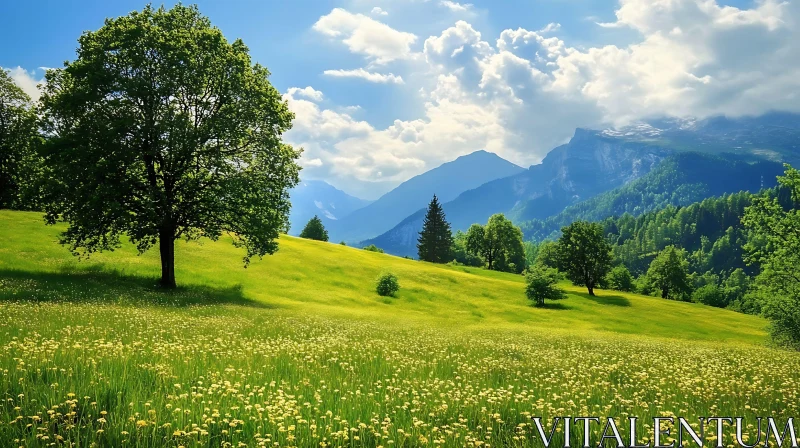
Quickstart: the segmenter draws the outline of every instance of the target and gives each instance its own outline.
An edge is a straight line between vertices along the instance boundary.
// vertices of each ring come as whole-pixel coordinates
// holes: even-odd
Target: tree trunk
[[[174,266],[174,232],[171,227],[166,227],[161,230],[159,240],[162,271],[160,284],[163,288],[172,289],[176,288],[176,284]]]
[[[588,293],[591,296],[595,296],[594,292],[593,291],[593,286],[589,285],[587,285]]]
[[[669,290],[668,288],[664,288],[663,290],[662,288],[662,296],[661,296],[663,299],[667,299],[668,298]]]

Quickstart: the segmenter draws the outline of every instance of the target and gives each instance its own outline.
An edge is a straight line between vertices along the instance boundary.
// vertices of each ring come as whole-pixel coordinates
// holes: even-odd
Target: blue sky
[[[433,1],[338,1],[292,0],[240,1],[197,1],[200,10],[230,39],[241,38],[248,46],[254,59],[268,67],[272,73],[271,81],[281,92],[293,86],[313,86],[338,104],[357,104],[370,113],[368,121],[377,126],[388,126],[395,118],[410,119],[415,118],[415,103],[407,101],[408,89],[400,89],[349,80],[338,80],[322,75],[324,70],[346,67],[357,68],[363,66],[362,58],[349,52],[346,47],[322,39],[311,29],[315,22],[337,6],[368,15],[376,5],[388,14],[375,16],[394,28],[413,33],[423,38],[437,34],[461,18],[474,19],[471,23],[478,30],[489,35],[495,35],[508,28],[540,29],[554,21],[561,24],[562,35],[577,44],[610,43],[625,42],[627,32],[591,26],[593,21],[613,21],[615,2],[590,0],[498,1],[471,1],[473,13],[459,14]],[[0,55],[0,66],[8,68],[19,66],[29,71],[44,67],[60,67],[64,60],[73,59],[78,37],[83,31],[99,29],[106,17],[115,17],[143,7],[146,1],[88,1],[4,2],[0,7],[0,15],[3,19],[0,35],[4,42],[17,42],[4,48]],[[391,102],[392,108],[380,107]],[[168,6],[177,2],[164,2]]]
[[[304,177],[322,179],[359,196],[372,198],[414,175],[477,149],[487,149],[523,166],[539,162],[551,148],[569,139],[576,127],[619,126],[656,115],[693,116],[758,114],[769,109],[795,109],[799,61],[798,40],[798,0],[783,2],[768,0],[620,0],[541,0],[487,1],[413,0],[273,1],[199,1],[199,8],[229,39],[240,38],[249,46],[254,59],[271,69],[273,84],[284,93],[298,119],[285,139],[304,148]],[[60,67],[63,61],[73,58],[79,33],[102,26],[104,18],[122,15],[145,6],[141,1],[88,1],[4,2],[0,5],[1,68],[10,69],[18,82],[29,90],[42,77],[41,67]]]

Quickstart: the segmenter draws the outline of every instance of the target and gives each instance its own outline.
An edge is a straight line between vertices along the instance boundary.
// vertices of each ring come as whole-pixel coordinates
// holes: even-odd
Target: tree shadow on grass
[[[549,301],[541,305],[531,305],[538,309],[559,310],[569,310],[574,308],[570,306],[561,302],[555,302]]]
[[[601,305],[610,305],[614,306],[627,307],[631,306],[629,299],[620,296],[612,295],[596,296],[592,296],[587,293],[571,292],[571,294],[577,295],[587,299]]]
[[[0,301],[58,302],[75,303],[96,303],[182,307],[196,305],[231,304],[261,308],[271,308],[271,306],[246,298],[243,293],[241,285],[225,288],[220,288],[198,285],[180,286],[172,291],[159,288],[157,278],[126,275],[100,266],[92,266],[82,269],[65,269],[55,272],[36,272],[8,269],[0,269]]]

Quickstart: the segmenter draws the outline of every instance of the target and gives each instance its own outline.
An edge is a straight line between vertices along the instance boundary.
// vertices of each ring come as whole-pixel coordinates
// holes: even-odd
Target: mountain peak
[[[481,149],[458,157],[452,161],[444,163],[441,166],[447,165],[456,162],[467,162],[473,160],[495,160],[500,161],[514,165],[513,163],[508,161],[495,153],[491,152]]]
[[[484,150],[480,150],[459,157],[421,174],[409,179],[368,206],[356,211],[329,228],[331,238],[356,242],[379,235],[390,229],[407,216],[426,206],[435,193],[442,203],[452,200],[465,191],[476,188],[490,181],[520,173],[525,170],[493,153]]]

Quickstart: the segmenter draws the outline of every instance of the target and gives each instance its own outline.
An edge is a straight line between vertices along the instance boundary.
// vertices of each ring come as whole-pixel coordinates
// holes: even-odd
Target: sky
[[[271,70],[271,82],[284,96],[297,118],[284,140],[303,149],[301,178],[324,180],[353,195],[372,200],[407,179],[465,154],[484,149],[525,167],[538,163],[553,148],[568,141],[577,127],[596,128],[615,127],[657,116],[691,117],[756,115],[772,110],[800,111],[800,0],[509,0],[505,1],[401,0],[235,0],[198,2],[200,11],[231,40],[240,38],[249,46],[252,58]],[[55,68],[74,58],[79,34],[101,27],[105,18],[121,16],[146,5],[136,1],[54,1],[0,2],[0,67],[11,71],[12,76],[33,98],[46,68]]]

